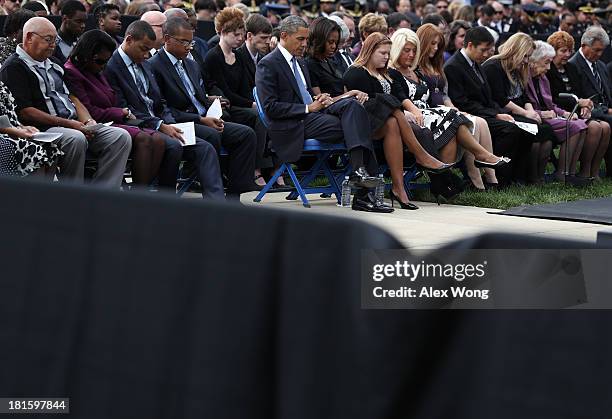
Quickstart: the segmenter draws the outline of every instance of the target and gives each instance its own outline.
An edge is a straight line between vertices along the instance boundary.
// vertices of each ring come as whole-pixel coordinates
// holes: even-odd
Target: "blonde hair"
[[[388,26],[386,20],[383,16],[377,15],[373,13],[367,13],[359,22],[358,29],[361,37],[364,39],[363,35],[368,34],[368,35],[377,32],[379,32],[386,35],[388,31]]]
[[[389,44],[392,44],[391,40],[385,35],[379,32],[376,32],[369,35],[364,42],[359,54],[352,66],[364,68],[370,74],[375,77],[367,67],[367,65],[375,51],[381,46]],[[389,81],[392,81],[388,74],[387,67],[378,70],[380,75]]]
[[[533,39],[528,35],[524,33],[516,33],[499,47],[499,54],[493,56],[486,61],[499,59],[504,70],[512,85],[514,85],[515,81],[513,75],[518,73],[521,87],[526,88],[529,77],[529,70],[528,63],[524,63],[524,57],[533,53],[535,46]]]
[[[397,61],[404,48],[407,43],[412,43],[416,48],[416,54],[413,63],[410,68],[413,70],[417,67],[420,56],[420,41],[416,33],[408,28],[403,28],[394,32],[391,38],[392,46],[390,52],[389,66],[393,68],[397,68]]]

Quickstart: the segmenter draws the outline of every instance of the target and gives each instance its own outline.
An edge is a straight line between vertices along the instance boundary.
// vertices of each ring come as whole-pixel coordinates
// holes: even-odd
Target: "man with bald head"
[[[0,70],[0,79],[12,92],[18,117],[22,123],[35,126],[42,131],[61,133],[58,144],[63,153],[59,160],[60,180],[69,179],[78,182],[82,182],[84,175],[85,154],[87,150],[98,159],[98,168],[91,182],[113,188],[120,188],[127,159],[131,150],[131,137],[124,129],[105,126],[94,131],[92,126],[97,125],[85,108],[76,98],[72,97],[63,80],[64,72],[61,66],[50,59],[56,47],[57,39],[56,29],[50,21],[42,17],[34,17],[25,23],[23,30],[23,42],[17,48],[15,53],[9,57]]]
[[[152,57],[164,44],[163,27],[167,20],[166,14],[158,11],[148,11],[141,16],[140,20],[147,22],[153,29],[155,33],[156,38],[153,44],[153,47],[150,52]]]

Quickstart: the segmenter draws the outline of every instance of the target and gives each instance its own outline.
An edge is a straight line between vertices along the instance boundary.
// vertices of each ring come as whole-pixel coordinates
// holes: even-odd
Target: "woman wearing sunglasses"
[[[65,65],[65,79],[71,91],[82,103],[97,122],[113,122],[115,127],[119,127],[128,131],[132,138],[132,176],[134,184],[146,187],[156,177],[164,155],[165,143],[162,137],[155,131],[136,127],[129,124],[129,120],[136,119],[127,108],[116,107],[115,94],[102,72],[114,52],[116,45],[115,41],[105,32],[98,30],[91,30],[83,34],[78,41]]]

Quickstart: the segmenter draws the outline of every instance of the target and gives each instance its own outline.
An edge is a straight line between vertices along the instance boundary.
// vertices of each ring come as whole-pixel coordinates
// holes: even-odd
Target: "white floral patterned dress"
[[[44,166],[52,166],[63,153],[55,143],[39,143],[20,138],[21,139],[14,139],[5,134],[0,134],[0,175],[25,176]],[[4,84],[0,81],[0,128],[16,127],[21,125],[16,116],[13,96]]]

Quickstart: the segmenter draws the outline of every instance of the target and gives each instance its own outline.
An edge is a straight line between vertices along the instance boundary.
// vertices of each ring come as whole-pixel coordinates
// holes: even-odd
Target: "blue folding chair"
[[[315,139],[306,139],[303,148],[304,153],[315,155],[316,159],[314,164],[300,180],[297,176],[290,163],[283,163],[254,199],[254,202],[260,202],[264,196],[268,193],[278,178],[286,172],[290,177],[295,188],[286,199],[295,199],[297,194],[305,207],[310,208],[310,204],[305,194],[334,194],[338,203],[340,203],[341,194],[340,183],[329,166],[328,160],[333,154],[344,153],[347,151],[344,143],[335,144],[322,142]],[[253,90],[253,96],[256,103],[259,116],[265,127],[269,129],[269,122],[264,112],[255,87]],[[319,175],[324,175],[329,183],[329,186],[315,187],[310,187],[309,184]]]

